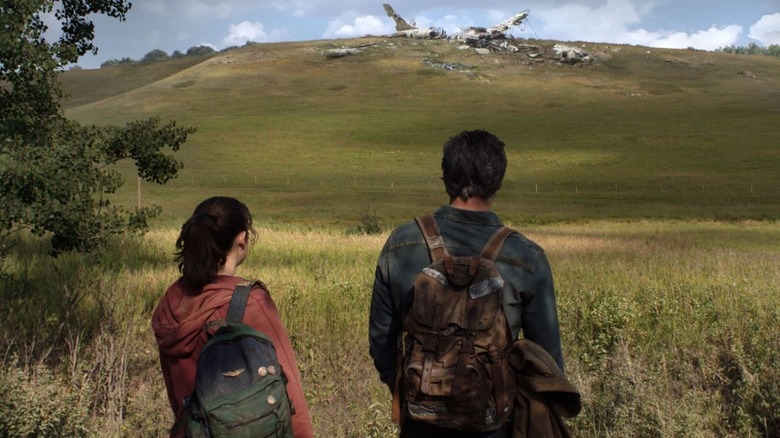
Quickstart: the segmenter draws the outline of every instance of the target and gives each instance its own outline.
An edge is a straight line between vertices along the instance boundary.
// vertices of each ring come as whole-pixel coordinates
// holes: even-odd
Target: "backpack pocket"
[[[285,391],[285,382],[279,375],[265,379],[241,391],[212,401],[205,406],[208,416],[207,420],[213,436],[248,437],[276,437],[291,436],[289,420],[291,414]]]
[[[421,344],[415,344],[404,368],[404,388],[407,414],[415,420],[438,425],[444,427],[468,430],[492,430],[500,426],[496,413],[489,371],[477,360],[476,355],[470,355],[462,371],[458,371],[458,352],[460,348],[459,342],[441,355],[423,352]]]
[[[245,437],[292,437],[291,418],[292,406],[286,391],[286,379],[272,344],[265,335],[245,325],[236,323],[222,329],[212,336],[203,348],[198,361],[195,396],[191,400],[191,418],[187,425],[188,436],[217,438],[222,437],[240,438]]]

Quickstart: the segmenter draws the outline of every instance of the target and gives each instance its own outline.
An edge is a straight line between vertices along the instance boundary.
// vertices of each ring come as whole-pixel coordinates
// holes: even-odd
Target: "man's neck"
[[[477,211],[490,211],[491,209],[490,202],[487,201],[480,197],[475,196],[468,198],[465,202],[460,198],[456,198],[452,201],[450,205],[455,208],[464,210]]]

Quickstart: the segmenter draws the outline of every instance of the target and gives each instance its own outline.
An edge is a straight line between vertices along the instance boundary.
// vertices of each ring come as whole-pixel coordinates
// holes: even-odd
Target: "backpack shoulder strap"
[[[516,233],[516,231],[506,227],[503,227],[494,233],[483,248],[480,254],[480,257],[486,258],[492,261],[495,261],[503,246],[505,239],[511,234]]]
[[[430,255],[432,262],[437,262],[449,257],[446,247],[437,224],[432,214],[427,214],[427,215],[414,218],[423,233]]]
[[[257,282],[247,282],[238,284],[234,290],[229,306],[226,318],[227,323],[238,323],[242,322],[249,295],[253,287],[259,283]]]

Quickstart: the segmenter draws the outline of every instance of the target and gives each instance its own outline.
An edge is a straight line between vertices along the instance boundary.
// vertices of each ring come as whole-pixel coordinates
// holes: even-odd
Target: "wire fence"
[[[505,192],[531,193],[535,194],[556,193],[592,194],[601,193],[688,193],[780,195],[780,181],[776,184],[765,182],[721,183],[690,181],[621,183],[597,182],[547,182],[541,183],[510,181],[505,181],[501,190]],[[245,188],[252,187],[287,190],[323,188],[338,189],[354,188],[358,189],[443,190],[443,183],[439,180],[426,181],[386,178],[360,179],[356,178],[288,177],[271,177],[263,176],[241,177],[234,175],[216,175],[200,174],[177,179],[167,184],[172,187],[226,187]],[[153,185],[143,181],[140,185]]]

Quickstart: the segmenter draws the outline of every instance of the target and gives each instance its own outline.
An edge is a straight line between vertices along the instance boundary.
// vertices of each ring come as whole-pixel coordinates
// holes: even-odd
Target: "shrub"
[[[73,437],[88,436],[89,403],[86,401],[90,388],[73,385],[60,376],[55,374],[42,364],[37,364],[25,369],[19,366],[18,360],[12,359],[0,372],[0,436],[12,437],[64,436]]]
[[[101,68],[108,67],[112,67],[121,65],[130,64],[136,63],[136,61],[128,57],[123,57],[125,58],[118,59],[114,59],[108,60],[104,62],[100,65]]]
[[[366,209],[361,214],[358,225],[353,229],[348,231],[348,234],[357,234],[374,235],[379,234],[383,231],[376,214],[368,209]]]
[[[191,56],[198,56],[211,54],[216,52],[211,46],[202,45],[200,46],[195,46],[191,47],[186,51],[186,55]]]
[[[157,62],[166,60],[171,57],[165,51],[158,49],[154,49],[146,54],[142,59],[141,62]]]

